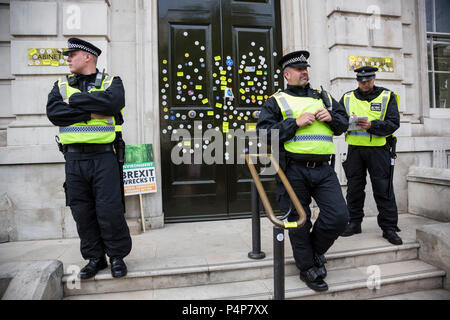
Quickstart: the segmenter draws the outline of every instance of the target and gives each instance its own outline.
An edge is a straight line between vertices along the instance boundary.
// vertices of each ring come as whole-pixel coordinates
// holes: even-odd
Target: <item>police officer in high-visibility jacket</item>
[[[65,166],[66,180],[64,185],[66,194],[66,205],[70,206],[81,242],[80,248],[83,258],[90,261],[80,272],[80,279],[92,278],[99,271],[108,267],[105,253],[110,259],[112,277],[124,277],[127,273],[127,268],[123,258],[129,254],[132,244],[129,230],[125,218],[125,209],[122,196],[121,177],[114,143],[121,135],[123,119],[122,110],[125,105],[124,88],[120,77],[104,74],[96,68],[98,56],[101,54],[101,50],[89,42],[71,37],[68,41],[68,50],[62,53],[67,56],[71,75],[59,78],[48,96],[47,109],[47,116],[54,125],[59,126],[59,139],[66,162]]]
[[[397,225],[398,221],[398,213],[394,193],[389,191],[392,186],[390,171],[391,167],[393,133],[400,127],[400,118],[398,108],[400,101],[399,96],[390,90],[374,85],[378,68],[366,66],[354,70],[357,74],[358,88],[344,94],[340,102],[344,105],[349,115],[355,117],[357,126],[346,133],[346,141],[349,145],[346,159],[343,164],[348,182],[347,194],[346,198],[350,217],[350,222],[341,236],[350,236],[361,232],[361,225],[364,215],[366,176],[368,170],[372,184],[373,195],[376,202],[379,213],[377,217],[379,227],[383,230],[383,237],[393,244],[398,245],[402,244],[402,240],[397,234],[400,230]]]
[[[279,130],[280,148],[280,165],[285,172],[308,217],[305,225],[297,229],[289,229],[289,235],[296,265],[300,271],[300,277],[312,290],[325,291],[329,288],[324,279],[327,274],[325,266],[326,260],[324,255],[348,224],[348,214],[346,205],[336,173],[329,163],[331,156],[334,152],[333,135],[340,135],[348,129],[348,117],[343,106],[336,101],[326,92],[313,89],[309,83],[308,65],[309,51],[296,51],[282,57],[278,63],[288,83],[286,90],[277,93],[267,100],[262,108],[256,128],[268,130],[268,136],[271,137],[271,130]],[[277,199],[281,210],[287,212],[292,209],[287,221],[295,221],[299,218],[283,185],[277,180]],[[312,229],[310,205],[313,197],[321,211]]]

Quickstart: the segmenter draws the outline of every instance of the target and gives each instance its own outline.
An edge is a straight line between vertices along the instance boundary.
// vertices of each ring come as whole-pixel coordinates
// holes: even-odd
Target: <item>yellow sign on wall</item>
[[[393,58],[376,57],[356,56],[349,56],[349,70],[352,71],[358,68],[365,66],[377,67],[379,72],[387,72],[394,73],[394,65]]]
[[[62,51],[67,49],[53,48],[28,48],[28,66],[54,66],[56,67],[61,66],[68,66],[67,57],[62,54]]]

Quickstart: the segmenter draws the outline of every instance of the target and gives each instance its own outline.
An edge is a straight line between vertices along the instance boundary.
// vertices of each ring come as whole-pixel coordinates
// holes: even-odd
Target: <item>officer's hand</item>
[[[109,116],[101,115],[93,113],[91,115],[91,119],[104,119],[109,118]]]
[[[331,122],[332,118],[330,112],[329,114],[328,110],[321,108],[315,113],[315,117],[318,121],[323,122]]]
[[[69,99],[67,98],[63,100],[65,101],[64,102],[68,104],[69,104]]]
[[[315,115],[311,113],[307,112],[306,112],[296,119],[297,126],[300,127],[311,125],[315,120]]]
[[[371,122],[367,120],[358,120],[356,124],[363,129],[366,130],[371,128]]]

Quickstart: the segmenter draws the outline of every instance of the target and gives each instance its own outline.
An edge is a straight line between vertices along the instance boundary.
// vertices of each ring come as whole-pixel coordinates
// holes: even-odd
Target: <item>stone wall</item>
[[[384,57],[394,59],[394,72],[378,72],[376,85],[388,88],[399,94],[401,98],[399,109],[401,116],[401,125],[395,134],[399,139],[397,148],[398,154],[394,176],[394,187],[399,213],[408,212],[407,175],[409,166],[434,166],[437,149],[445,156],[449,153],[450,147],[449,130],[450,121],[446,119],[430,119],[428,92],[425,34],[424,0],[382,1],[363,1],[324,0],[305,3],[307,21],[297,25],[297,29],[283,30],[286,40],[294,40],[295,45],[284,43],[285,53],[294,50],[306,49],[311,52],[310,65],[311,84],[317,88],[321,85],[330,92],[335,99],[339,100],[344,93],[357,87],[355,73],[348,68],[349,56]],[[343,138],[335,139],[337,157],[336,170],[345,194],[346,190],[346,179],[340,163],[345,157],[347,146]],[[378,213],[373,197],[370,180],[368,175],[366,190],[365,215],[372,216]],[[307,33],[307,37],[292,36],[297,31]]]
[[[8,262],[0,264],[0,300],[61,300],[63,297],[63,286],[62,279],[64,271],[62,262],[55,260],[44,260],[40,261],[20,261]]]
[[[128,144],[154,143],[155,163],[159,164],[158,108],[157,95],[152,94],[157,91],[158,80],[156,72],[152,72],[152,66],[157,64],[157,24],[156,1],[115,1],[103,0],[75,1],[53,0],[42,1],[0,0],[0,59],[11,62],[0,66],[0,94],[2,98],[0,113],[0,170],[2,178],[0,184],[0,241],[77,237],[76,229],[68,207],[66,207],[62,184],[64,180],[64,160],[53,141],[58,129],[47,120],[45,108],[48,94],[57,78],[69,73],[68,67],[28,66],[27,53],[29,48],[63,48],[67,46],[67,39],[71,37],[81,37],[93,43],[103,51],[98,62],[99,69],[121,77],[124,83],[126,96],[124,139]],[[142,196],[147,228],[163,227],[161,192],[153,194]],[[126,197],[127,219],[136,220],[140,217],[140,205],[138,196]],[[160,171],[157,164],[157,180],[160,188]]]
[[[443,222],[450,222],[450,169],[435,168],[417,167],[411,166],[407,175],[408,187],[408,212],[414,214],[420,215],[432,219]]]
[[[416,231],[416,236],[417,240],[420,245],[419,252],[419,259],[425,262],[435,266],[447,272],[443,280],[443,288],[450,291],[450,276],[449,278],[450,270],[450,223],[442,223],[440,224],[428,225],[420,227]]]
[[[12,78],[11,71],[11,67],[9,63],[2,63],[0,66],[0,97],[2,97],[0,106],[0,147],[6,146],[6,132],[5,130],[9,122],[11,122],[14,118],[11,106],[11,82]],[[11,58],[10,24],[10,11],[9,0],[0,0],[0,58],[4,61],[8,62]]]

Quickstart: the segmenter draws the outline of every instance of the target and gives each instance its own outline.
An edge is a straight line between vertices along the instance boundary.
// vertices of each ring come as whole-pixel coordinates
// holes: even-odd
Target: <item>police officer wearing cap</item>
[[[127,268],[123,258],[129,254],[132,244],[129,230],[125,218],[122,181],[118,156],[122,151],[121,134],[123,120],[122,111],[125,105],[124,88],[120,77],[105,74],[96,69],[97,59],[102,51],[89,42],[72,37],[68,41],[68,50],[63,52],[67,59],[71,74],[56,81],[48,96],[47,109],[47,116],[54,125],[59,126],[59,145],[66,161],[65,166],[66,180],[64,186],[66,194],[66,205],[70,206],[80,239],[80,248],[83,258],[90,261],[80,272],[80,279],[92,278],[99,271],[108,267],[105,253],[110,259],[112,277],[122,277],[126,275]]]
[[[357,74],[358,89],[345,93],[340,101],[345,107],[349,116],[356,117],[358,127],[346,133],[346,140],[349,146],[346,160],[343,165],[348,182],[347,194],[346,198],[350,217],[350,222],[341,236],[347,237],[361,232],[361,225],[364,215],[365,188],[367,171],[369,172],[372,185],[373,194],[379,213],[377,217],[378,225],[383,231],[383,237],[393,244],[398,245],[402,244],[402,240],[397,234],[400,230],[397,225],[398,221],[398,213],[390,174],[393,143],[396,141],[393,135],[400,125],[400,117],[398,109],[400,101],[399,96],[393,92],[385,88],[375,86],[376,72],[378,68],[365,66],[354,70]]]
[[[314,90],[309,83],[308,65],[309,51],[296,51],[282,57],[278,63],[287,81],[287,88],[273,95],[263,105],[257,125],[257,129],[266,129],[270,138],[272,129],[279,130],[280,148],[280,164],[304,208],[308,218],[304,226],[288,231],[296,265],[300,271],[300,278],[312,289],[318,291],[328,291],[328,286],[324,280],[327,274],[325,266],[326,260],[324,255],[348,224],[348,212],[339,181],[333,168],[329,163],[331,156],[334,152],[333,135],[340,135],[348,129],[348,117],[343,106],[324,91]],[[281,210],[287,212],[292,209],[287,221],[296,221],[298,216],[284,187],[277,177],[277,199]],[[310,206],[313,197],[320,210],[319,216],[312,226]]]

